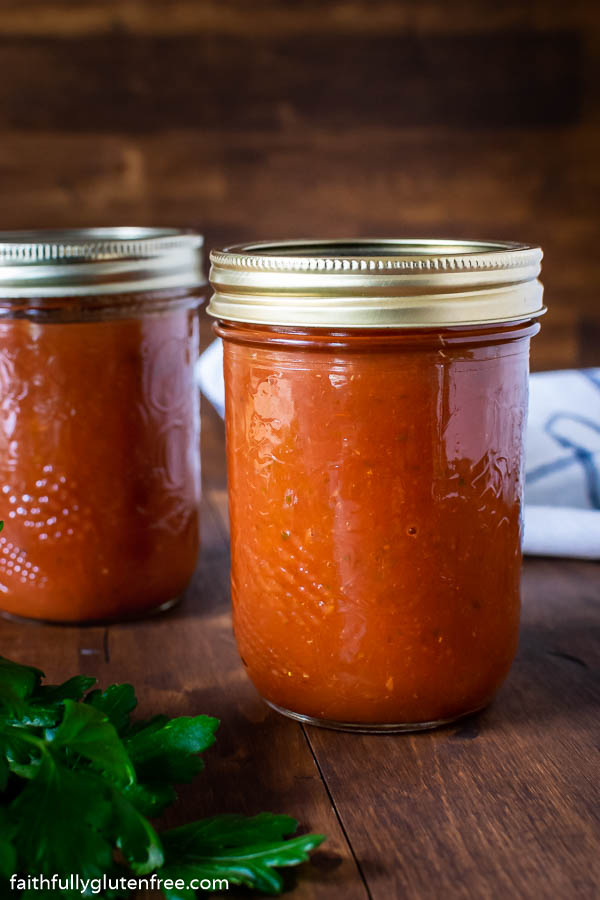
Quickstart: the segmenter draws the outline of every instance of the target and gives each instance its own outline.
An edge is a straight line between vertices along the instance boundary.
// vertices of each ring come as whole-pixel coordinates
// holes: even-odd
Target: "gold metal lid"
[[[219,320],[257,324],[339,328],[442,327],[516,321],[544,314],[542,285],[538,279],[543,251],[535,245],[499,242],[411,239],[360,239],[346,240],[289,241],[245,244],[212,251],[209,280],[215,291],[207,311]]]
[[[0,298],[78,296],[138,292],[195,287],[206,283],[202,255],[203,239],[201,235],[176,229],[158,228],[116,227],[55,230],[0,232]]]

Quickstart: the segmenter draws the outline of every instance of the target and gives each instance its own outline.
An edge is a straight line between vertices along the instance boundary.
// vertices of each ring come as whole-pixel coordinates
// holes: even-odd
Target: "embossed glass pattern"
[[[410,303],[416,288],[401,281],[389,287],[393,316],[378,330],[378,309],[367,326],[347,327],[349,302],[363,303],[359,287],[347,302],[327,293],[328,267],[319,285],[321,305],[331,319],[340,314],[339,328],[296,325],[305,299],[292,281],[278,308],[276,291],[268,295],[272,324],[255,323],[255,291],[262,303],[260,274],[228,296],[235,320],[221,314],[216,329],[224,344],[234,626],[240,653],[252,681],[269,704],[291,717],[314,724],[359,731],[399,731],[433,727],[480,709],[492,699],[508,672],[517,647],[519,623],[524,431],[527,411],[529,342],[539,327],[531,313],[519,321],[427,327]],[[477,288],[462,287],[475,319],[480,312]],[[508,303],[517,310],[521,286],[504,287]],[[443,286],[432,297],[432,309],[446,302]],[[213,311],[219,307],[221,282],[217,280]],[[238,264],[225,252],[228,262],[235,278]],[[241,323],[248,305],[251,322]]]
[[[414,726],[448,720],[485,706],[506,676],[517,646],[520,601],[522,448],[526,412],[529,338],[539,327],[530,323],[500,330],[381,334],[295,334],[223,325],[219,330],[225,339],[234,622],[239,649],[250,676],[262,695],[279,709],[318,721],[358,727]]]
[[[202,288],[86,296],[84,300],[65,295],[44,303],[0,298],[0,393],[3,423],[0,433],[0,515],[6,523],[0,538],[0,607],[13,615],[56,621],[97,621],[133,617],[169,605],[183,592],[194,570],[199,546],[199,399],[194,383],[194,366],[198,352],[198,308]]]

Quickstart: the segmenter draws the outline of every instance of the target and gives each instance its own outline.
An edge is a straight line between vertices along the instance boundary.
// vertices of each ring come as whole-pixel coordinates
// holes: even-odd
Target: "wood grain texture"
[[[589,0],[496,3],[461,0],[450,7],[438,0],[396,3],[391,0],[305,0],[299,3],[232,0],[3,0],[0,25],[0,221],[5,228],[106,224],[176,224],[201,228],[209,246],[260,237],[378,235],[462,236],[538,241],[546,251],[544,275],[551,314],[533,348],[534,369],[597,363],[599,257],[597,246],[600,200],[600,12]]]
[[[393,0],[80,0],[3,0],[0,32],[0,223],[5,228],[108,224],[166,224],[200,228],[209,246],[265,237],[376,235],[472,237],[538,241],[545,248],[544,279],[550,312],[532,346],[534,369],[600,364],[600,256],[598,249],[600,194],[600,8],[587,0],[400,2]],[[179,819],[221,811],[282,810],[297,815],[303,828],[325,831],[330,839],[300,875],[297,898],[497,900],[502,895],[527,900],[590,900],[598,895],[598,631],[598,565],[529,559],[524,570],[525,602],[521,649],[512,675],[493,706],[477,718],[435,733],[392,738],[342,735],[299,727],[267,711],[243,675],[230,632],[226,500],[222,425],[208,406],[203,412],[203,549],[196,580],[182,605],[169,616],[133,625],[83,629],[0,623],[0,653],[42,666],[53,680],[78,672],[137,684],[142,712],[211,713],[223,719],[216,747],[207,754],[207,773],[183,791]],[[203,319],[203,341],[211,337]]]
[[[309,737],[375,900],[396,897],[435,900],[441,896],[469,900],[473,897],[494,899],[503,895],[521,898],[597,898],[600,869],[596,851],[598,843],[598,716],[600,656],[599,575],[597,564],[528,560],[524,572],[524,610],[520,651],[508,681],[491,707],[483,713],[447,729],[405,738],[384,737],[374,752],[372,738],[309,729]],[[364,778],[364,759],[376,753],[377,763]]]
[[[439,0],[422,0],[418,2],[399,2],[392,0],[297,0],[289,3],[270,0],[189,0],[86,0],[3,0],[0,33],[69,36],[101,34],[124,30],[136,34],[181,34],[198,33],[216,36],[229,34],[272,35],[296,35],[333,30],[346,34],[365,34],[420,29],[437,29],[449,32],[478,31],[489,32],[503,28],[524,27],[545,31],[569,25],[579,29],[598,24],[597,7],[589,0],[573,0],[567,6],[560,0],[507,0],[501,4],[471,0],[454,0],[451,10]]]
[[[550,314],[532,352],[535,369],[599,363],[597,286],[600,280],[598,244],[600,197],[600,8],[590,0],[531,0],[498,4],[488,0],[397,2],[393,0],[255,0],[3,0],[0,29],[0,223],[6,228],[106,224],[176,224],[201,228],[209,246],[247,239],[295,236],[407,235],[513,239],[539,242],[545,249],[544,276]]]
[[[363,127],[385,122],[391,127],[446,126],[454,129],[518,126],[566,126],[577,122],[581,113],[583,49],[580,37],[573,31],[519,31],[459,35],[447,34],[346,35],[319,30],[298,40],[293,37],[222,36],[143,36],[120,33],[79,38],[0,37],[0,57],[11,72],[10,81],[0,81],[0,127],[32,130],[45,129],[131,133],[184,128],[221,127],[224,133],[249,129],[278,130],[281,108],[290,105],[300,125],[342,127],[356,115]],[[41,93],[38,78],[52,78],[52,91]]]
[[[262,811],[285,812],[298,818],[301,829],[328,834],[327,842],[302,869],[294,896],[301,900],[364,900],[366,893],[349,845],[330,802],[329,795],[302,731],[295,724],[268,711],[248,681],[235,649],[229,615],[229,545],[221,511],[225,494],[220,485],[224,472],[223,425],[208,408],[203,415],[203,451],[221,476],[205,482],[202,522],[202,553],[196,578],[177,609],[166,615],[139,622],[100,628],[77,628],[0,620],[0,655],[35,664],[53,681],[78,673],[96,675],[101,685],[126,681],[134,684],[140,702],[136,716],[211,714],[221,719],[216,746],[205,755],[206,771],[191,785],[181,786],[179,804],[165,816],[164,824],[168,826],[219,813],[236,812],[252,815]],[[228,897],[248,897],[248,893],[231,890]],[[295,873],[289,873],[288,886],[295,885]]]
[[[478,716],[436,732],[398,736],[362,736],[304,728],[268,710],[247,680],[234,646],[229,608],[227,507],[223,424],[207,403],[203,410],[204,484],[202,550],[196,579],[178,609],[161,617],[102,629],[19,624],[0,620],[0,654],[41,666],[53,680],[79,672],[95,675],[101,682],[130,681],[139,689],[141,715],[167,711],[172,714],[212,713],[222,720],[217,743],[206,755],[207,770],[193,785],[182,788],[180,803],[168,824],[221,811],[255,812],[267,809],[295,814],[303,828],[325,832],[330,839],[301,871],[293,896],[299,900],[473,900],[496,900],[500,895],[529,900],[596,900],[600,883],[598,810],[600,774],[597,714],[600,698],[600,571],[598,564],[528,559],[524,569],[524,608],[521,647],[509,679],[492,706]],[[203,319],[203,343],[211,336]]]

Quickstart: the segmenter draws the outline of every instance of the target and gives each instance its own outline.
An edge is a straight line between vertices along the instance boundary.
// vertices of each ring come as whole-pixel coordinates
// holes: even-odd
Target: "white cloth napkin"
[[[570,370],[532,374],[530,380],[530,398],[527,436],[526,467],[524,553],[534,555],[600,559],[600,369]],[[197,378],[202,391],[222,418],[224,414],[224,388],[222,372],[222,348],[220,340],[215,340],[200,357],[197,366]]]
[[[600,368],[537,373],[531,375],[526,454],[525,522],[524,551],[532,555],[559,556],[600,559]]]
[[[201,355],[196,366],[196,378],[202,392],[208,399],[222,418],[224,418],[224,402],[223,357],[221,339],[216,338]]]

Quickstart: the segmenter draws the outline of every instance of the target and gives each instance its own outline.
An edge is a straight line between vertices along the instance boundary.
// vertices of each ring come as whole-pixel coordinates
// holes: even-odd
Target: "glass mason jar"
[[[122,620],[168,607],[180,596],[194,572],[199,546],[199,399],[193,382],[198,349],[198,306],[204,293],[200,236],[169,229],[101,228],[63,231],[0,233],[0,370],[2,425],[0,432],[0,517],[5,521],[0,540],[0,608],[13,615],[60,622]]]
[[[390,240],[246,245],[212,253],[211,282],[215,291],[209,307],[224,345],[234,628],[243,663],[260,694],[279,712],[311,724],[358,731],[397,731],[430,728],[478,710],[489,702],[508,673],[517,645],[519,624],[524,430],[527,409],[529,340],[543,311],[539,248],[524,245],[474,242]]]

